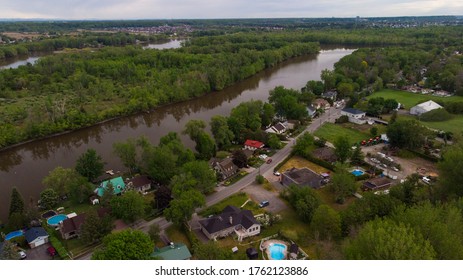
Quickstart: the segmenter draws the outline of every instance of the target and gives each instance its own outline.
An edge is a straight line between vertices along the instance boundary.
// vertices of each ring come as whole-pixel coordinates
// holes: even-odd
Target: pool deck
[[[285,256],[284,260],[285,259],[287,259],[288,251],[288,246],[289,246],[288,242],[286,242],[281,240],[273,239],[263,241],[260,247],[261,250],[266,252],[269,260],[273,260],[269,251],[268,248],[270,246],[273,244],[281,244],[286,246],[285,250],[283,252]]]

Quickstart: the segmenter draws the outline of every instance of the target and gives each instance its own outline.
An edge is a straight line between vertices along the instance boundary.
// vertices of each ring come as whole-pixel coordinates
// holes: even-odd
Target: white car
[[[423,177],[422,180],[424,183],[429,184],[431,183],[431,180],[427,177]]]
[[[392,167],[393,170],[397,172],[399,172],[399,169],[398,168],[394,166],[395,167]]]
[[[23,251],[18,251],[19,258],[21,259],[21,260],[26,258],[27,256],[25,252]]]
[[[281,173],[277,171],[273,173],[275,176],[280,176],[281,174]]]

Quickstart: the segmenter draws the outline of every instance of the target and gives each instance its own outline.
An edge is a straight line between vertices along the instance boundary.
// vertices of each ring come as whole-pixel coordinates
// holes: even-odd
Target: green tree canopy
[[[208,162],[202,161],[192,161],[183,165],[182,170],[184,174],[191,174],[192,178],[196,181],[193,187],[198,190],[204,194],[210,193],[214,188],[217,182],[217,178],[215,173],[213,169],[209,166]]]
[[[0,255],[0,260],[18,260],[19,258],[19,257],[16,245],[12,242],[8,240],[7,240],[3,242],[3,247],[2,251]]]
[[[314,213],[320,204],[320,200],[316,192],[310,187],[300,187],[296,185],[290,185],[285,191],[284,195],[295,209],[298,214],[304,222],[310,223],[312,219]]]
[[[376,220],[369,222],[360,230],[358,234],[348,245],[345,250],[346,259],[371,260],[411,260],[434,259],[436,254],[429,241],[425,240],[422,235],[403,223],[397,223],[387,220],[376,219]]]
[[[14,188],[13,186],[10,200],[9,215],[10,216],[14,213],[23,213],[25,209],[24,202],[24,201],[21,195],[15,186]]]
[[[414,120],[400,120],[400,119],[387,126],[387,135],[389,139],[390,144],[395,147],[412,149],[418,149],[422,147],[425,142],[425,138],[427,134],[426,130],[418,121]]]
[[[445,196],[453,197],[451,196],[462,197],[463,195],[463,146],[461,143],[450,148],[443,153],[442,160],[438,164],[439,174],[440,172],[439,180],[439,184],[444,191]]]
[[[133,222],[139,218],[143,217],[145,206],[145,202],[141,194],[136,191],[129,191],[120,196],[114,196],[111,200],[110,204],[113,215],[124,220],[124,221]]]
[[[343,203],[346,197],[353,194],[357,190],[357,186],[354,177],[347,170],[347,165],[339,164],[339,162],[336,166],[336,171],[331,177],[330,181],[328,185],[328,189],[335,195],[335,198],[338,203]]]
[[[317,238],[330,240],[333,239],[337,239],[341,237],[341,219],[339,214],[334,210],[330,207],[326,205],[321,205],[315,210],[310,226],[311,230]]]
[[[59,197],[55,190],[50,188],[47,188],[41,192],[40,195],[40,205],[45,208],[48,209],[52,209],[57,205],[59,198]]]
[[[172,222],[177,225],[181,225],[190,219],[196,208],[204,206],[205,202],[205,197],[199,191],[190,188],[190,189],[179,192],[173,191],[175,198],[170,202],[170,206],[164,210],[164,214],[167,220]]]
[[[117,142],[113,143],[113,153],[121,159],[123,165],[128,168],[130,173],[131,173],[137,169],[139,165],[138,160],[137,145],[137,141],[134,139],[129,139],[124,142]]]
[[[297,155],[304,157],[306,157],[310,154],[311,150],[311,147],[314,143],[314,137],[309,132],[305,132],[305,133],[297,138],[296,143],[292,148],[292,152]]]
[[[101,157],[95,152],[97,151],[93,149],[89,149],[77,159],[76,166],[75,168],[77,172],[90,181],[92,181],[99,176],[103,174],[104,168],[104,164]]]
[[[85,244],[92,244],[101,240],[112,231],[113,225],[111,217],[108,215],[100,218],[96,211],[90,211],[86,213],[85,220],[81,227],[80,238]]]
[[[343,163],[347,161],[351,155],[352,153],[351,145],[349,142],[349,138],[346,136],[338,136],[334,142],[335,150],[335,154],[339,162]]]
[[[211,131],[215,140],[216,143],[219,149],[226,149],[230,147],[235,136],[233,132],[229,129],[227,118],[223,116],[218,115],[211,118],[210,127],[211,125]]]
[[[59,166],[53,170],[44,178],[42,182],[45,186],[54,190],[60,196],[68,194],[70,195],[71,199],[78,203],[82,203],[88,196],[92,190],[92,185],[88,183],[87,178],[80,175],[77,171],[73,169],[65,168]]]
[[[149,260],[154,248],[149,236],[142,232],[137,230],[128,229],[116,233],[112,233],[103,238],[103,246],[92,254],[92,259],[97,260]]]

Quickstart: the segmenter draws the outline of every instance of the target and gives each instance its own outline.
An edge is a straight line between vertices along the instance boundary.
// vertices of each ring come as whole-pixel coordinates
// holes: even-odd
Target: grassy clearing
[[[367,97],[367,99],[379,97],[382,97],[386,99],[394,99],[403,105],[405,109],[409,109],[414,106],[418,104],[429,100],[445,102],[459,102],[463,101],[463,96],[440,97],[429,95],[425,95],[417,93],[413,93],[404,91],[388,89],[386,89],[375,93]]]
[[[316,164],[305,159],[299,156],[292,156],[280,169],[279,167],[279,172],[283,172],[294,167],[298,168],[302,168],[305,167],[310,169],[318,173],[324,173],[329,172],[329,170]]]
[[[334,195],[325,187],[315,191],[319,194],[320,198],[324,204],[326,204],[338,212],[340,212],[344,210],[352,203],[357,199],[353,196],[346,197],[345,202],[341,204],[336,203]]]
[[[183,243],[184,244],[189,248],[191,249],[191,244],[188,238],[182,229],[181,229],[177,226],[173,225],[171,226],[165,230],[165,232],[171,241],[176,243],[179,242]]]
[[[204,217],[207,216],[220,213],[226,206],[230,205],[238,207],[241,207],[249,198],[246,193],[242,192],[240,192],[225,199],[216,204],[209,207],[198,213],[199,215]]]
[[[348,138],[351,144],[357,143],[370,138],[370,133],[362,132],[354,128],[348,127],[343,126],[330,123],[326,123],[316,131],[314,135],[318,137],[321,137],[327,140],[328,142],[333,143],[338,137],[342,136]]]

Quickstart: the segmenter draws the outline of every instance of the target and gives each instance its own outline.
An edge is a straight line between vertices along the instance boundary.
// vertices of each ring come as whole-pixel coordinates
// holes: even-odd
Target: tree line
[[[217,91],[253,75],[266,68],[293,57],[318,52],[319,48],[317,43],[286,42],[261,50],[256,46],[265,39],[262,35],[256,39],[255,45],[241,46],[238,51],[232,51],[225,48],[217,50],[214,38],[209,38],[209,45],[199,47],[194,38],[189,46],[175,50],[145,50],[140,47],[130,46],[123,48],[108,47],[95,51],[85,51],[44,57],[35,64],[8,70],[0,71],[0,96],[4,110],[0,114],[0,148],[28,139],[41,137],[65,130],[70,130],[93,124],[99,121],[136,112],[148,110],[157,106],[200,96],[211,91]],[[282,41],[277,37],[267,36],[266,41]],[[234,40],[230,35],[230,43]]]

